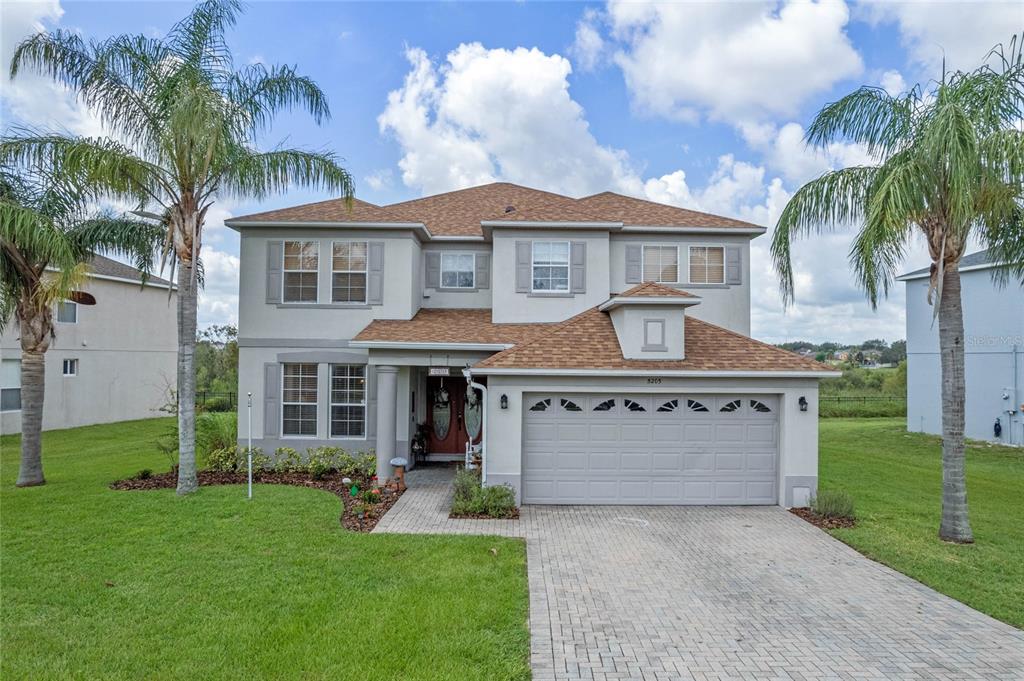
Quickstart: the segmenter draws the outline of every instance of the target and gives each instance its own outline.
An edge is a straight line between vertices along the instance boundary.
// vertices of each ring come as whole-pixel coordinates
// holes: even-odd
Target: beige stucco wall
[[[48,430],[166,415],[158,409],[170,399],[168,390],[176,385],[176,363],[177,351],[175,294],[169,296],[166,288],[89,277],[82,288],[96,298],[95,306],[78,305],[78,323],[55,323],[56,337],[46,355],[43,429]],[[21,354],[18,327],[12,320],[0,338],[0,356],[5,360],[18,360]],[[0,416],[0,430],[6,434],[20,432],[21,412],[3,412]],[[63,359],[78,359],[78,375],[71,377],[62,376]]]

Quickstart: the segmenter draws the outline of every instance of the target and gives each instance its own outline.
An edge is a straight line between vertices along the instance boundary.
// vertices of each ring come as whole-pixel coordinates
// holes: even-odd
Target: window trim
[[[369,383],[368,378],[368,365],[364,364],[338,363],[330,363],[328,371],[328,440],[361,440],[365,441],[368,437],[368,423],[369,419],[368,400]],[[354,366],[362,368],[364,385],[363,392],[363,399],[362,403],[342,402],[334,403],[333,398],[333,370],[334,366]],[[363,410],[363,436],[335,436],[332,432],[333,418],[332,411],[334,406],[361,406]]]
[[[722,286],[727,285],[726,264],[726,247],[722,244],[692,244],[688,246],[687,257],[687,279],[689,284],[715,286]],[[712,281],[708,280],[702,281],[694,281],[692,277],[692,268],[693,256],[692,251],[697,248],[706,249],[718,249],[722,251],[722,276],[721,281]],[[707,275],[707,267],[705,263],[705,275]]]
[[[282,439],[293,439],[316,440],[319,429],[319,397],[320,393],[319,388],[319,364],[312,362],[282,362],[280,365],[280,422],[279,426]],[[317,367],[316,380],[317,378],[317,397],[315,403],[301,402],[287,402],[284,400],[285,384],[285,369],[287,365],[294,365],[308,364],[312,364]],[[312,435],[305,435],[287,434],[284,432],[285,410],[285,405],[293,405],[308,406],[312,404],[315,407],[317,416],[315,420],[316,432]]]
[[[21,372],[21,359],[4,359],[3,363],[11,362],[11,365],[17,364],[17,385],[6,385],[0,382],[0,394],[6,391],[18,391],[18,409],[2,409],[2,400],[0,400],[0,413],[17,413],[22,411],[21,398],[21,386],[20,382]]]
[[[54,317],[55,323],[77,325],[79,317],[78,314],[78,303],[74,301],[65,299],[57,302]],[[59,315],[60,305],[70,305],[74,306],[75,313],[74,316],[74,321],[60,320]]]
[[[369,273],[369,260],[370,256],[369,251],[369,241],[365,240],[351,239],[353,240],[331,240],[331,291],[330,300],[332,305],[355,306],[364,305],[368,305]],[[334,245],[343,243],[352,244],[365,244],[366,258],[365,270],[334,270]],[[334,298],[334,274],[363,274],[365,278],[364,281],[364,294],[361,301],[336,301]]]
[[[62,361],[62,376],[67,378],[76,377],[78,376],[78,371],[79,365],[78,358],[64,358]],[[73,370],[70,374],[67,370],[70,362]]]
[[[681,284],[680,269],[680,247],[678,244],[658,243],[641,243],[641,282],[651,281],[644,276],[646,271],[646,252],[647,248],[674,248],[676,252],[676,279],[672,281],[664,280],[653,280],[654,283],[665,284]]]
[[[644,352],[667,352],[667,338],[666,319],[660,318],[645,318],[642,320],[643,328],[644,343],[640,349]],[[661,343],[653,343],[649,331],[650,327],[659,326],[661,339]]]
[[[439,261],[438,290],[446,291],[465,291],[477,289],[476,270],[476,264],[477,253],[473,251],[453,251],[451,252],[443,251],[439,253]],[[468,256],[472,257],[472,264],[470,270],[472,277],[472,285],[468,286],[444,286],[444,277],[445,269],[444,264],[446,256],[451,257]],[[452,270],[457,273],[463,270]]]
[[[291,239],[282,241],[281,283],[281,304],[286,305],[299,305],[306,306],[319,304],[319,293],[320,285],[319,276],[321,255],[320,250],[320,240]],[[313,301],[296,301],[286,300],[285,296],[287,275],[289,273],[307,273],[310,272],[315,272],[316,276],[316,299]],[[317,265],[315,270],[299,270],[289,269],[285,267],[287,243],[314,244],[317,258]]]
[[[560,296],[572,295],[571,290],[571,277],[572,247],[571,241],[565,240],[543,240],[531,240],[531,264],[530,281],[532,294]],[[567,258],[564,266],[566,271],[566,289],[537,289],[534,285],[536,280],[534,273],[537,266],[535,257],[536,247],[538,243],[551,244],[565,244],[567,251]],[[561,267],[561,265],[545,265],[548,267]]]

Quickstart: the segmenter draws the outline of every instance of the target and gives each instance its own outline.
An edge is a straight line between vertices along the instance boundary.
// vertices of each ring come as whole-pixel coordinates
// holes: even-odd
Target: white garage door
[[[774,395],[615,395],[531,394],[524,397],[523,502],[537,504],[776,504],[777,493],[778,443],[778,400]]]

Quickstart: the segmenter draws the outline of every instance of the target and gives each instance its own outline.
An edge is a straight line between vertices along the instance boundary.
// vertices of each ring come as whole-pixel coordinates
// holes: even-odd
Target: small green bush
[[[370,505],[379,503],[381,499],[381,495],[379,490],[375,491],[372,489],[361,490],[359,494],[359,499],[363,502]]]
[[[453,485],[453,492],[452,513],[456,515],[484,515],[496,518],[505,518],[511,516],[516,507],[513,489],[507,485],[482,487],[478,470],[467,470],[463,468],[457,471]]]
[[[331,447],[308,448],[305,469],[314,479],[321,479],[327,475],[337,470],[339,458],[344,452],[339,448]]]
[[[811,501],[812,510],[819,516],[825,518],[835,518],[854,519],[854,504],[852,496],[841,490],[821,490]]]
[[[239,457],[237,447],[232,446],[215,449],[207,453],[206,460],[206,469],[211,471],[220,472],[233,472],[237,470],[239,466]]]
[[[337,456],[337,469],[340,474],[347,477],[356,477],[369,478],[376,474],[376,456],[374,452],[358,452],[354,455],[343,451]]]
[[[137,472],[133,479],[140,480],[144,480],[152,478],[153,473],[152,469],[144,468]]]
[[[304,465],[301,454],[295,449],[288,447],[280,447],[275,450],[274,457],[274,469],[280,473],[288,473],[300,471]]]

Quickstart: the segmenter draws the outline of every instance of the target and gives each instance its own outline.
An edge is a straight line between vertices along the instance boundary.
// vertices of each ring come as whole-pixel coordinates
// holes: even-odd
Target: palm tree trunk
[[[45,380],[45,353],[23,348],[21,358],[21,460],[16,486],[21,487],[35,486],[45,484],[41,458],[41,438]]]
[[[939,535],[942,540],[960,543],[973,543],[973,537],[969,522],[965,473],[965,381],[964,332],[960,274],[957,263],[948,271],[944,272],[939,308],[939,346],[941,358],[941,384],[943,441],[942,446],[942,467],[943,477],[941,522]]]
[[[197,282],[194,277],[194,269],[191,263],[183,263],[179,270],[177,302],[178,342],[177,386],[178,396],[179,462],[177,493],[183,495],[195,491],[198,487],[195,445],[195,381],[194,358],[197,322]]]

